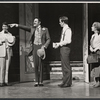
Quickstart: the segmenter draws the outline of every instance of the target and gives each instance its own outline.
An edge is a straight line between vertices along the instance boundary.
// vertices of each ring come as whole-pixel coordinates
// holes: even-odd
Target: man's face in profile
[[[5,31],[8,31],[8,26],[6,25],[2,25],[2,29]]]
[[[64,24],[64,21],[63,23],[61,19],[59,19],[59,23],[62,28]]]
[[[33,22],[33,26],[36,27],[38,27],[39,26],[41,22],[36,18],[35,18]]]

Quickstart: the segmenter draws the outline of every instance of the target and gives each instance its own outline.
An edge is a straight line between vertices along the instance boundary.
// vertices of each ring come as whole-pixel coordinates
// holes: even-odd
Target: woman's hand
[[[94,50],[90,45],[90,51],[93,52],[94,52]]]
[[[96,48],[92,51],[96,52],[98,50]]]

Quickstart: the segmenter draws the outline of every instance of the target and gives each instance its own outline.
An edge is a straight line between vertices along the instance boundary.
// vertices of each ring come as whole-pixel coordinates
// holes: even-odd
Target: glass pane
[[[34,71],[34,66],[33,55],[31,56],[27,56],[27,52],[29,52],[30,48],[29,40],[31,35],[31,33],[26,31],[25,46],[26,44],[26,56],[25,57],[26,61],[25,72],[28,73],[33,73]],[[26,22],[26,26],[32,27],[30,26],[32,26],[33,18],[32,5],[33,4],[30,4],[26,3],[25,6],[25,16],[26,14],[25,18]]]
[[[33,56],[28,56],[30,57],[26,56],[26,67],[25,72],[29,73],[34,72],[34,65]]]

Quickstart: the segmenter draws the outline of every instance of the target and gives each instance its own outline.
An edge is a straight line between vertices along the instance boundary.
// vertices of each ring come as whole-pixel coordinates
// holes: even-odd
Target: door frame
[[[26,40],[25,42],[26,38],[26,34],[28,34],[28,33],[21,29],[19,29],[19,37],[20,43],[19,41],[20,55],[19,53],[20,57],[20,82],[33,81],[34,81],[35,75],[34,73],[27,73],[25,72],[26,62],[25,63],[26,60],[25,55],[26,57],[25,53],[26,43],[25,44]],[[26,7],[29,5],[31,4],[28,3],[19,3],[19,24],[26,25],[27,25],[26,19],[28,18],[26,18],[27,14],[30,16],[28,13],[29,9],[31,11],[32,9],[32,15],[31,13],[32,17],[31,16],[32,20],[31,18],[31,24],[32,26],[33,19],[34,17],[38,17],[38,4],[36,3],[32,3],[31,6],[32,4],[32,8],[31,9]]]

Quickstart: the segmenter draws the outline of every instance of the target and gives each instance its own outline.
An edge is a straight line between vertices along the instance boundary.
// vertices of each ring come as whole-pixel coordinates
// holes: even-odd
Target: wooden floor
[[[86,83],[81,80],[74,80],[73,83],[72,87],[64,88],[59,88],[58,85],[60,82],[61,84],[61,80],[57,79],[54,80],[44,81],[44,87],[34,87],[34,82],[20,83],[13,84],[12,86],[0,87],[0,98],[100,98],[100,86],[99,88],[95,88],[91,87],[88,83]]]

